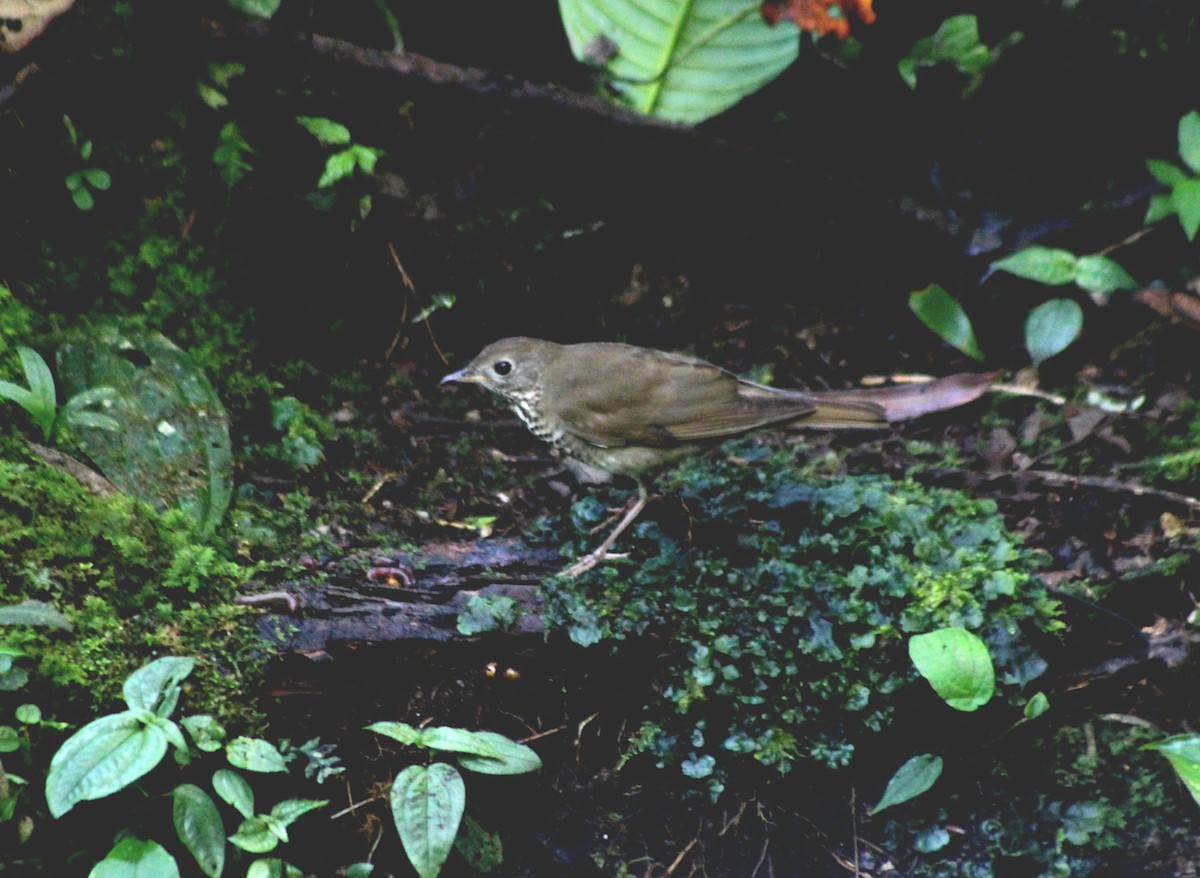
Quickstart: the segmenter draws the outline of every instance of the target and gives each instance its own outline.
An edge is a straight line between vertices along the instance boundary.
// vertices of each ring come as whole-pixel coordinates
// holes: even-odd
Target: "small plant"
[[[1007,272],[1022,278],[1053,286],[1074,284],[1089,293],[1098,304],[1104,304],[1114,291],[1137,288],[1137,282],[1118,263],[1102,254],[1078,256],[1068,250],[1033,246],[991,263],[991,270]],[[1024,341],[1031,360],[1035,366],[1060,353],[1076,340],[1082,332],[1084,317],[1083,309],[1074,299],[1060,297],[1047,300],[1029,311],[1024,325]],[[926,326],[943,340],[975,359],[984,360],[984,354],[978,347],[970,320],[960,303],[938,285],[909,293],[909,308]]]
[[[1185,167],[1181,168],[1170,160],[1148,159],[1146,165],[1150,173],[1157,181],[1170,189],[1169,193],[1152,196],[1149,203],[1144,225],[1150,225],[1172,215],[1176,215],[1188,240],[1193,240],[1200,229],[1200,111],[1191,111],[1180,119],[1178,127],[1178,153]]]
[[[65,184],[77,208],[82,211],[91,211],[96,203],[92,190],[105,191],[111,188],[112,180],[108,172],[98,167],[85,167],[69,172],[65,178]],[[75,128],[69,117],[64,115],[63,121],[68,133],[72,148],[83,162],[87,162],[91,159],[93,144],[91,140],[80,141]]]
[[[969,81],[963,92],[964,98],[973,93],[982,82],[985,71],[997,62],[1003,50],[1020,42],[1024,35],[1019,31],[1011,34],[990,50],[980,40],[976,15],[965,14],[946,18],[933,35],[917,41],[906,56],[898,62],[899,73],[911,90],[917,88],[917,69],[943,63],[951,64],[961,73],[969,75]]]
[[[377,160],[385,154],[383,150],[353,143],[350,131],[345,126],[326,118],[301,116],[295,120],[306,129],[324,145],[345,147],[333,153],[327,158],[324,170],[317,184],[318,188],[330,187],[340,180],[352,176],[357,169],[365,174],[373,174]]]
[[[106,798],[137,782],[160,764],[171,746],[184,766],[198,757],[188,744],[189,736],[200,755],[223,750],[230,766],[243,771],[262,773],[286,772],[289,757],[265,740],[240,736],[224,744],[225,729],[209,715],[187,716],[177,723],[171,719],[182,692],[182,683],[195,667],[193,658],[171,657],[154,660],[129,676],[123,687],[127,710],[90,721],[64,742],[52,759],[44,790],[51,815],[58,819],[81,802]],[[279,802],[264,814],[256,809],[253,788],[239,772],[222,767],[212,774],[213,791],[244,818],[227,842],[251,854],[263,854],[288,841],[288,828],[300,817],[327,804],[327,800],[289,798]],[[184,783],[172,790],[172,806],[177,836],[206,876],[218,878],[224,869],[227,838],[220,813],[210,794],[196,784]],[[133,874],[178,875],[175,858],[159,842],[128,836],[119,841],[92,874]],[[249,874],[264,868],[259,859],[251,864]]]
[[[24,387],[7,381],[0,381],[0,398],[14,402],[24,409],[41,432],[43,442],[52,442],[63,424],[78,427],[91,427],[107,430],[117,430],[119,425],[116,420],[104,413],[88,410],[89,406],[111,404],[117,393],[112,387],[94,387],[75,394],[60,408],[57,403],[57,394],[53,376],[44,359],[33,349],[21,345],[17,350],[26,378],[28,387]]]
[[[465,808],[465,784],[459,771],[448,763],[436,762],[429,765],[412,765],[402,771],[393,782],[390,799],[394,822],[407,855],[421,878],[436,878],[458,839]],[[532,749],[494,732],[473,732],[453,727],[430,727],[419,729],[402,722],[377,722],[366,728],[407,745],[429,750],[456,754],[459,766],[479,773],[495,775],[514,775],[535,771],[541,767],[541,760]],[[460,852],[467,853],[459,842]]]

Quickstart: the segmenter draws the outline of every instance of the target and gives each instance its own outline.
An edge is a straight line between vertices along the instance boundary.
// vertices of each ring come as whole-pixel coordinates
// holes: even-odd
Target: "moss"
[[[646,517],[622,547],[631,549],[632,564],[606,563],[577,581],[554,583],[549,598],[550,617],[582,644],[608,643],[615,651],[625,639],[657,632],[671,647],[659,700],[646,706],[648,725],[658,730],[648,748],[662,764],[678,765],[692,777],[703,765],[715,765],[710,782],[718,790],[725,769],[744,755],[784,773],[803,761],[835,768],[848,764],[859,741],[886,728],[893,719],[897,696],[918,678],[905,650],[909,635],[951,625],[973,630],[987,641],[998,670],[1000,695],[1014,705],[1023,704],[1020,689],[1046,668],[1024,634],[1057,630],[1057,605],[1031,574],[1040,563],[1005,526],[993,503],[957,492],[874,476],[821,475],[829,460],[803,467],[794,448],[775,452],[749,441],[733,446],[725,459],[689,461],[678,469],[668,489],[682,498],[690,516],[672,528]],[[604,515],[600,503],[589,499],[574,508],[575,525],[584,533]],[[580,553],[588,542],[580,539],[570,547]]]
[[[162,514],[121,494],[105,498],[92,494],[68,476],[36,459],[11,437],[0,445],[0,580],[7,604],[27,599],[46,601],[64,613],[75,627],[69,634],[17,627],[3,629],[4,641],[32,655],[38,673],[55,686],[58,697],[96,709],[108,708],[119,693],[122,679],[150,658],[167,653],[196,656],[201,672],[194,684],[199,694],[192,706],[232,721],[257,723],[257,708],[240,694],[253,688],[260,660],[252,657],[257,644],[253,628],[232,601],[240,585],[258,568],[240,560],[220,542],[204,545],[193,543],[188,520],[180,514]]]

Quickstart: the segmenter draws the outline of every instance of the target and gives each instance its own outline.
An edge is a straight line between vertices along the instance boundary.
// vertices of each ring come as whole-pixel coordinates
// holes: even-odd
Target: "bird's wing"
[[[804,418],[818,412],[818,406],[804,394],[780,391],[741,381],[732,373],[700,360],[627,345],[573,345],[556,363],[543,388],[543,403],[557,412],[562,428],[583,440],[600,447],[639,445],[660,447],[737,435],[766,425]],[[878,406],[846,406],[862,420],[881,421]]]

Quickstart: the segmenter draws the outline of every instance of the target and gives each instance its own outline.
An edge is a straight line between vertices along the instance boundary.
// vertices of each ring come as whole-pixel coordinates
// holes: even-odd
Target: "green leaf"
[[[890,779],[880,800],[869,813],[874,815],[887,808],[910,800],[922,794],[931,788],[940,776],[943,768],[943,760],[938,756],[930,754],[921,754],[910,759],[901,766]]]
[[[333,154],[328,157],[322,174],[317,184],[317,188],[326,188],[343,179],[352,175],[357,164],[355,153],[351,147]]]
[[[292,799],[288,799],[277,804],[272,808],[270,816],[275,825],[282,827],[287,827],[301,816],[312,811],[328,805],[328,800]]]
[[[1044,693],[1039,691],[1032,696],[1027,703],[1024,710],[1024,715],[1025,719],[1030,720],[1037,718],[1050,709],[1049,701],[1047,697]]]
[[[197,94],[203,103],[211,109],[218,110],[228,105],[229,101],[226,95],[217,88],[203,81],[196,83],[196,90]]]
[[[72,630],[72,625],[68,618],[45,602],[33,600],[27,600],[20,603],[0,608],[0,625],[21,625],[49,627],[67,631]]]
[[[913,843],[914,849],[922,853],[932,853],[945,847],[950,842],[950,834],[941,826],[935,825],[926,828],[917,834]]]
[[[173,819],[178,836],[196,861],[202,872],[211,878],[218,878],[223,870],[225,858],[225,832],[217,807],[209,795],[201,788],[192,784],[182,784],[173,789]]]
[[[1178,128],[1179,153],[1184,162],[1193,172],[1200,174],[1200,112],[1192,111],[1181,117]]]
[[[1078,303],[1071,299],[1057,298],[1043,303],[1030,311],[1025,322],[1025,344],[1034,365],[1038,366],[1047,359],[1061,352],[1079,336],[1083,323],[1083,311]]]
[[[18,730],[10,726],[4,725],[0,727],[0,753],[4,753],[15,752],[20,746],[20,736]]]
[[[394,821],[406,853],[420,878],[436,878],[451,850],[465,806],[465,786],[460,775],[451,765],[435,763],[428,767],[417,765],[406,768],[393,782],[390,798]]]
[[[800,31],[789,21],[770,26],[763,20],[757,2],[732,3],[724,0],[558,0],[561,17],[574,57],[586,63],[602,62],[606,72],[606,85],[619,101],[641,113],[685,124],[696,124],[723,111],[774,79],[799,56]],[[611,49],[597,59],[597,45]]]
[[[218,135],[218,141],[212,157],[214,164],[218,167],[220,176],[228,188],[232,188],[245,177],[252,167],[247,157],[254,154],[254,150],[244,138],[236,122],[230,121],[223,126]]]
[[[1189,241],[1194,239],[1200,226],[1200,178],[1191,178],[1177,184],[1173,189],[1171,194],[1172,204],[1179,218],[1180,223]]]
[[[52,759],[46,782],[46,799],[52,816],[59,817],[66,813],[79,801],[103,798],[123,788],[146,774],[160,762],[168,748],[168,738],[158,726],[144,726],[132,710],[94,720],[80,729],[65,742]]]
[[[144,841],[133,837],[127,837],[113,847],[107,856],[89,872],[89,878],[179,878],[178,866],[175,860],[161,845],[151,840]]]
[[[989,701],[994,693],[995,681],[994,669],[986,644],[977,636],[963,628],[945,628],[911,637],[909,641],[909,654],[918,671],[930,684],[937,694],[953,708],[963,711],[973,711]]]
[[[1156,751],[1163,755],[1171,764],[1180,780],[1199,806],[1200,804],[1200,734],[1179,735],[1146,745],[1142,748]]]
[[[169,717],[173,712],[178,700],[181,682],[191,673],[195,666],[195,660],[188,657],[164,657],[153,661],[132,673],[123,685],[123,697],[130,708],[150,711],[161,717]]]
[[[15,709],[14,716],[18,722],[28,725],[37,724],[41,722],[42,718],[42,713],[40,708],[34,704],[22,704]]]
[[[468,814],[465,813],[453,846],[473,870],[482,873],[489,873],[503,863],[503,852],[501,840],[498,834],[486,830]]]
[[[53,427],[57,404],[54,378],[45,360],[34,350],[25,346],[18,346],[17,350],[32,398],[33,408],[26,408],[35,422],[42,430],[44,438],[49,438]]]
[[[227,803],[233,807],[245,818],[254,817],[254,793],[249,783],[240,775],[230,769],[220,769],[215,772],[212,779],[212,785],[219,796]]]
[[[1171,194],[1156,194],[1149,199],[1146,215],[1143,222],[1146,227],[1160,221],[1176,212]]]
[[[517,743],[502,735],[491,732],[476,732],[476,739],[484,741],[493,752],[485,754],[464,754],[459,756],[459,762],[462,767],[481,773],[493,775],[512,775],[530,772],[541,768],[542,763],[539,756],[528,746]]]
[[[1078,271],[1076,256],[1068,251],[1037,246],[1024,249],[1003,259],[990,263],[993,270],[1002,270],[1023,278],[1040,282],[1049,285],[1062,285],[1075,281]]]
[[[192,738],[198,749],[204,752],[215,752],[220,749],[226,736],[226,731],[223,725],[210,715],[192,715],[181,720],[181,724]]]
[[[386,154],[383,150],[356,144],[350,147],[350,151],[359,169],[368,174],[373,173],[378,159]]]
[[[275,746],[264,740],[242,736],[235,739],[226,745],[227,757],[230,763],[238,768],[261,773],[286,772],[286,761]]]
[[[423,745],[423,731],[403,722],[380,721],[369,725],[365,729],[391,738],[405,745]]]
[[[315,117],[299,116],[295,120],[320,141],[325,144],[332,145],[347,145],[351,143],[351,135],[349,129],[345,126],[323,117]]]
[[[305,878],[304,872],[288,863],[277,858],[255,860],[249,867],[246,874],[246,878]],[[348,878],[354,878],[353,866],[343,870],[339,870],[338,874]]]
[[[954,299],[939,285],[932,284],[925,288],[909,294],[909,309],[932,331],[941,339],[976,360],[983,360],[984,356],[977,343],[970,320],[958,302]]]
[[[111,177],[108,172],[97,168],[83,169],[83,177],[92,187],[98,190],[105,191],[110,189],[112,184]]]
[[[94,197],[86,187],[78,183],[79,178],[76,178],[76,186],[68,186],[73,201],[78,209],[85,212],[93,209],[95,205],[95,201]]]
[[[1119,289],[1136,289],[1138,285],[1136,281],[1124,268],[1114,261],[1101,255],[1087,255],[1079,258],[1077,263],[1078,273],[1076,280],[1077,285],[1088,292],[1107,294]]]
[[[121,424],[121,430],[81,429],[79,442],[81,449],[121,491],[159,508],[182,508],[194,521],[201,539],[211,533],[222,518],[232,496],[233,462],[227,415],[211,384],[193,359],[159,333],[125,329],[111,324],[81,329],[68,337],[58,352],[59,371],[67,397],[94,387],[112,387],[117,394],[106,410]]]
[[[1166,186],[1171,187],[1188,178],[1185,172],[1172,162],[1159,159],[1148,159],[1145,164],[1152,177],[1158,182]]]
[[[360,862],[345,867],[343,871],[344,878],[369,878],[373,874],[374,864],[367,862]]]
[[[228,839],[230,843],[251,853],[266,853],[272,850],[278,845],[280,840],[276,834],[272,832],[266,818],[262,816],[253,816],[243,821],[236,832]]]
[[[283,0],[229,0],[229,5],[237,11],[250,16],[269,20],[277,11]]]

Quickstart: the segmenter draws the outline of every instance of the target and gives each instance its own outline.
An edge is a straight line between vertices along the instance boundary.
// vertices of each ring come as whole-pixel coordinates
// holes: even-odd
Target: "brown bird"
[[[757,429],[794,422],[816,428],[878,428],[889,424],[884,406],[872,401],[825,399],[804,392],[776,389],[740,379],[733,373],[697,358],[624,344],[594,343],[563,345],[538,339],[517,337],[491,343],[463,369],[443,377],[442,382],[476,382],[504,399],[535,435],[574,459],[607,472],[633,478],[639,487],[617,525],[596,550],[566,568],[562,575],[573,577],[595,566],[646,505],[649,498],[648,482],[660,471],[682,457]]]

